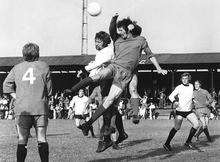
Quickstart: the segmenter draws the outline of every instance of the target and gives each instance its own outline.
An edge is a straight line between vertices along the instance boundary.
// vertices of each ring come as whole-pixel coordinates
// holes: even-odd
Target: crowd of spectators
[[[159,115],[158,109],[161,109],[172,108],[171,103],[169,103],[165,90],[166,89],[163,89],[159,91],[152,91],[146,90],[143,95],[140,99],[140,105],[139,114],[140,118],[154,120],[152,119],[157,119]],[[73,96],[70,95],[65,97],[63,92],[58,92],[49,98],[49,118],[52,119],[73,119],[74,117],[74,109],[70,107],[70,103],[72,99]],[[14,100],[9,96],[5,94],[1,95],[0,96],[0,119],[14,119],[14,109],[13,111],[14,104]],[[130,102],[128,98],[123,98],[119,101],[118,106],[118,108],[124,119],[130,119],[132,114],[130,106]],[[214,98],[214,102],[212,103],[211,107],[213,107],[213,114],[216,114],[217,110],[216,109],[217,102],[220,102],[219,100],[220,92],[219,95],[213,90],[211,91],[210,91],[213,98]],[[98,102],[94,100],[90,105],[89,105],[92,110],[95,110],[98,105]]]
[[[2,94],[4,95],[0,95],[0,119],[14,119],[14,112],[13,107],[14,109],[13,101],[8,95]]]

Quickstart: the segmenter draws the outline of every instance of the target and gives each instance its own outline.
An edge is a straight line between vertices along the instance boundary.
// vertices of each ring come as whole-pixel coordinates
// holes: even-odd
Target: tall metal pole
[[[210,74],[211,72],[211,88],[213,91],[214,87],[214,79],[213,70],[212,68]]]
[[[81,50],[81,55],[87,55],[88,53],[88,23],[87,12],[87,8],[88,0],[83,0],[82,15],[82,35]]]

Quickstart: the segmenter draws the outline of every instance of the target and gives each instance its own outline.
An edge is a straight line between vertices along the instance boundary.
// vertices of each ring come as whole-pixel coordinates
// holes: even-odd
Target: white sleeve
[[[84,68],[88,71],[89,71],[96,68],[101,66],[103,64],[110,61],[113,57],[114,56],[113,49],[111,48],[106,47],[106,49],[103,49],[102,53],[100,53],[100,54],[96,56],[95,61],[91,63]]]
[[[169,96],[169,99],[172,103],[175,99],[175,96],[178,95],[179,91],[179,86],[177,86],[174,90]]]
[[[73,108],[75,104],[75,98],[74,96],[70,102],[69,107],[72,107]]]

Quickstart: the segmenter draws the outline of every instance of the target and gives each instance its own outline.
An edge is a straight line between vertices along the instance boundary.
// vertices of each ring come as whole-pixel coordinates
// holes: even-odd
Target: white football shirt
[[[75,112],[75,115],[82,115],[87,113],[87,109],[89,98],[86,96],[80,97],[77,95],[78,96],[74,96],[70,102],[70,106],[68,107],[72,107]]]
[[[178,111],[190,111],[192,110],[192,106],[193,90],[193,86],[194,85],[190,84],[187,86],[186,86],[182,84],[178,85],[170,95],[169,98],[172,103],[175,99],[175,96],[178,96],[179,100],[179,104],[177,108],[175,109]]]

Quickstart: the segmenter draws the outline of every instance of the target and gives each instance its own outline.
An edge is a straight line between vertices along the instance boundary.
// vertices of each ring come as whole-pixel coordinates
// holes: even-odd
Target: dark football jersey
[[[25,61],[13,67],[13,68],[8,75],[5,80],[3,84],[3,92],[6,93],[11,93],[15,92],[16,94],[15,109],[15,114],[18,115],[44,115],[48,114],[49,109],[48,108],[48,96],[51,95],[52,91],[52,86],[49,67],[45,62],[39,61],[29,62]]]
[[[119,38],[117,39],[114,44],[115,50],[115,57],[112,61],[112,62],[122,66],[123,67],[129,70],[133,71],[137,66],[140,60],[140,59],[142,52],[142,51],[146,51],[149,48],[147,42],[145,38],[141,36],[136,36],[138,37],[132,38],[133,37],[123,40],[125,39]],[[152,57],[154,55],[150,52],[148,53],[146,53],[148,58]]]

